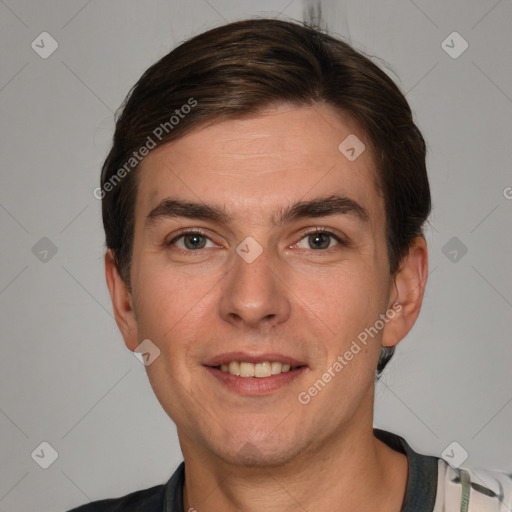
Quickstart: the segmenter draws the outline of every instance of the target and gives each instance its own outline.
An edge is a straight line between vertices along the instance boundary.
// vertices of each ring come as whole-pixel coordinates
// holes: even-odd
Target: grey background
[[[0,512],[60,511],[90,500],[120,495],[166,481],[181,459],[174,427],[152,393],[142,364],[126,349],[114,321],[103,271],[103,238],[99,201],[92,196],[113,132],[113,113],[143,71],[181,41],[214,26],[251,16],[277,16],[302,20],[304,4],[299,0],[266,1],[192,0],[32,1],[0,0],[0,142],[1,150],[0,233],[1,239],[0,302],[2,349],[0,367]],[[511,195],[512,117],[512,4],[510,0],[432,1],[325,1],[321,7],[330,29],[370,54],[400,83],[429,144],[428,160],[434,205],[427,236],[430,248],[430,275],[423,310],[417,325],[399,349],[377,388],[375,425],[403,435],[417,451],[438,455],[454,440],[470,454],[465,464],[512,470],[512,379],[511,375],[512,279]],[[30,45],[45,30],[59,43],[55,53],[43,60]],[[42,469],[30,455],[44,440],[59,453],[49,469]],[[468,49],[455,60],[440,45],[455,30],[469,43]]]

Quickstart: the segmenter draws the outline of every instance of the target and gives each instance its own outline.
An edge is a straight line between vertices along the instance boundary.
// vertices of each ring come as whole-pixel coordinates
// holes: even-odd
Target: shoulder
[[[483,469],[453,468],[443,460],[439,458],[438,465],[438,484],[436,504],[434,508],[434,512],[449,510],[473,512],[509,512],[512,507],[512,475],[502,471]]]
[[[182,497],[184,478],[184,463],[182,462],[170,477],[167,483],[131,493],[122,497],[100,500],[83,505],[68,511],[69,512],[159,512],[163,510],[179,511],[183,510]]]
[[[142,510],[145,512],[161,512],[165,498],[165,485],[159,485],[146,489],[137,491],[121,497],[95,501],[75,508],[67,512],[133,512]]]

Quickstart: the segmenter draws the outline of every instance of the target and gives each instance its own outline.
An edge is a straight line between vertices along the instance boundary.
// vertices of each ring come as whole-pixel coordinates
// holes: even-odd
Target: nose
[[[227,275],[223,285],[223,290],[220,302],[220,314],[224,321],[228,322],[237,327],[248,327],[254,329],[268,328],[286,321],[290,317],[291,306],[289,298],[289,291],[285,285],[278,271],[276,262],[272,262],[269,251],[265,250],[253,261],[249,262],[237,254],[232,255],[234,260],[232,269]]]

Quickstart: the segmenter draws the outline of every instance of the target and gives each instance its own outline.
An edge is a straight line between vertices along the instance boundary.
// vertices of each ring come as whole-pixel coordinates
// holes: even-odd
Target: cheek
[[[209,291],[216,286],[206,278],[183,276],[176,272],[171,273],[166,269],[154,267],[139,276],[140,280],[137,311],[139,334],[141,338],[148,338],[160,349],[160,356],[150,365],[146,367],[148,377],[155,394],[163,407],[173,420],[184,416],[187,409],[191,407],[190,402],[200,401],[193,378],[197,358],[190,355],[191,351],[205,335],[205,316],[212,306],[208,304]],[[195,396],[195,400],[189,400]]]
[[[339,350],[362,330],[375,322],[386,302],[386,297],[383,285],[378,278],[377,269],[363,263],[349,264],[332,267],[323,272],[318,271],[314,273],[302,272],[296,275],[294,281],[290,286],[296,296],[304,306],[304,311],[309,313],[310,320],[324,326],[323,330],[334,345]]]
[[[356,264],[352,263],[337,269],[332,268],[324,275],[318,273],[307,278],[303,275],[296,282],[296,293],[307,306],[302,313],[307,314],[308,323],[317,326],[316,332],[325,334],[316,340],[321,343],[326,352],[321,364],[316,367],[308,386],[314,386],[309,390],[322,396],[317,398],[315,407],[321,408],[325,402],[336,402],[340,411],[353,414],[355,406],[372,387],[374,383],[375,370],[380,353],[380,331],[376,336],[370,337],[364,330],[374,325],[386,306],[386,290],[377,268],[362,262]],[[328,383],[326,393],[317,391],[319,379]]]
[[[199,275],[189,272],[185,273],[177,269],[151,261],[146,264],[142,263],[139,267],[141,270],[136,280],[137,292],[137,307],[139,328],[142,326],[146,335],[164,339],[172,335],[175,331],[183,328],[183,324],[196,325],[195,320],[202,311],[210,293],[215,290],[215,286],[221,279],[222,275],[218,272]]]
[[[194,394],[193,375],[198,365],[198,347],[203,346],[212,336],[212,325],[215,320],[216,304],[223,279],[223,273],[218,271],[204,274],[185,273],[154,263],[141,266],[137,282],[137,320],[140,339],[148,338],[160,349],[161,355],[154,364],[147,367],[148,375],[154,388],[164,390],[173,389],[184,391],[188,394]]]

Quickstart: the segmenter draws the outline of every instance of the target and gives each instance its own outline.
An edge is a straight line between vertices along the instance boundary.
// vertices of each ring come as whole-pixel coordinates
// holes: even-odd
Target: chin
[[[280,427],[269,433],[265,430],[253,431],[242,431],[240,436],[233,432],[228,438],[216,444],[212,438],[207,439],[206,443],[214,454],[227,463],[237,465],[242,465],[248,467],[264,467],[281,466],[292,461],[296,456],[302,452],[305,444],[304,440],[298,439],[291,433],[284,430],[277,432]]]
[[[216,450],[217,456],[226,462],[233,465],[241,465],[247,467],[269,467],[282,466],[292,461],[302,451],[296,446],[281,446],[272,448],[259,446],[250,442],[246,442],[239,451]]]

